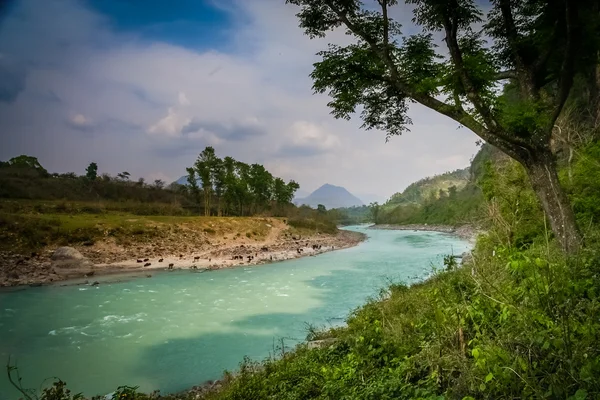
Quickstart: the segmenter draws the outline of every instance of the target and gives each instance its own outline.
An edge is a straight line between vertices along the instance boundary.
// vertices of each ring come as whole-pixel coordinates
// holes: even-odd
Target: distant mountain
[[[188,186],[187,177],[187,175],[185,175],[176,180],[174,183],[181,185]],[[198,178],[197,180],[198,186],[201,187],[201,182]]]
[[[305,191],[301,189],[300,189],[295,193],[293,202],[296,203],[297,200],[301,200],[304,198],[309,196],[311,194],[307,191]]]
[[[304,198],[299,198],[294,200],[295,204],[300,205],[305,204],[311,207],[315,208],[320,204],[324,205],[327,209],[346,207],[359,206],[364,204],[360,199],[353,195],[347,190],[345,188],[328,184],[325,184],[306,197]]]

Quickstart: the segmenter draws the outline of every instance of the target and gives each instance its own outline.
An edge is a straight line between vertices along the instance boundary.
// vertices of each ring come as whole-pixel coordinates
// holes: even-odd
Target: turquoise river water
[[[155,274],[153,278],[140,278],[118,283],[105,283],[95,287],[83,286],[43,287],[11,292],[0,292],[0,362],[5,363],[9,356],[18,364],[24,387],[38,388],[45,378],[58,377],[67,382],[72,391],[90,395],[111,393],[119,385],[139,385],[144,392],[159,389],[164,393],[179,391],[221,376],[225,369],[235,369],[245,354],[255,360],[263,359],[278,345],[280,338],[290,347],[307,336],[306,324],[323,327],[342,324],[346,316],[392,280],[408,282],[424,278],[434,267],[441,267],[443,254],[460,254],[470,247],[468,243],[453,236],[432,232],[370,230],[361,226],[348,228],[367,233],[368,240],[356,247],[299,259],[258,266],[227,269],[203,273],[184,271]],[[0,400],[18,398],[3,372],[0,376]]]

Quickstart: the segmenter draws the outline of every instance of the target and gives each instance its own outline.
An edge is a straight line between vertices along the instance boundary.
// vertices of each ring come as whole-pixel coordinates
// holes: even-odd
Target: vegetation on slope
[[[428,200],[439,199],[437,198],[446,197],[453,192],[459,191],[466,186],[469,179],[469,169],[464,168],[431,177],[425,178],[411,184],[401,193],[395,193],[386,203],[386,205],[411,204],[421,204]]]
[[[484,144],[473,159],[470,167],[429,178],[425,178],[410,185],[404,192],[395,195],[383,205],[379,206],[375,223],[384,224],[433,224],[460,225],[467,224],[478,225],[482,222],[479,217],[483,203],[483,197],[480,187],[480,181],[484,179],[485,165],[492,160],[505,159],[507,157],[501,157],[499,151],[489,144]]]

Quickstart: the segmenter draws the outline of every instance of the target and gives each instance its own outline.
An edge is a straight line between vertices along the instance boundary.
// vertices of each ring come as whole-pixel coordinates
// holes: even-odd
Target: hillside
[[[439,198],[441,191],[448,193],[451,187],[455,187],[456,190],[460,190],[465,187],[469,179],[470,173],[469,168],[464,168],[434,176],[425,178],[411,184],[402,192],[397,193],[391,196],[387,203],[390,204],[409,204],[413,203],[420,204],[427,198]]]
[[[358,198],[342,187],[329,184],[325,184],[306,197],[294,200],[294,203],[298,205],[306,205],[315,208],[320,204],[324,205],[327,209],[360,206],[365,204]]]

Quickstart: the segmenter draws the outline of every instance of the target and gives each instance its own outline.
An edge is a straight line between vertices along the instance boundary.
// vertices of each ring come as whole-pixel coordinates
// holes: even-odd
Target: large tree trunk
[[[550,222],[551,227],[562,248],[565,253],[570,254],[577,252],[581,245],[582,241],[577,226],[574,214],[567,196],[559,182],[556,165],[553,155],[549,151],[524,163],[526,169],[528,173],[533,188]]]

